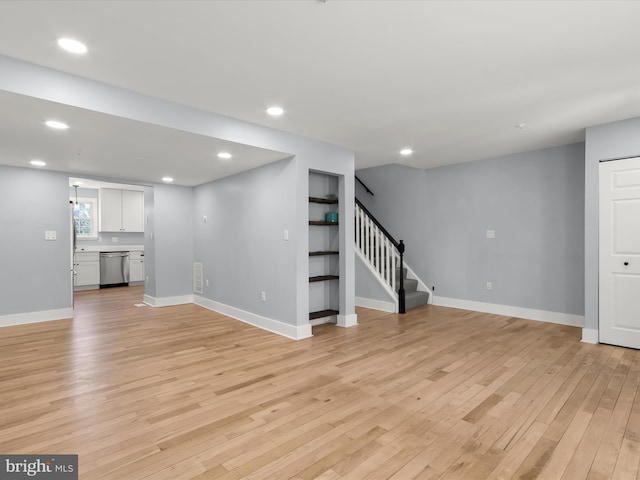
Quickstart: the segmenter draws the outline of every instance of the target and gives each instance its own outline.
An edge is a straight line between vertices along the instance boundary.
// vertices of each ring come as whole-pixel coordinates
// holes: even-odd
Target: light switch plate
[[[495,239],[495,230],[486,230],[486,238],[489,239]]]
[[[49,241],[53,241],[57,240],[57,232],[55,231],[45,231],[45,240]]]

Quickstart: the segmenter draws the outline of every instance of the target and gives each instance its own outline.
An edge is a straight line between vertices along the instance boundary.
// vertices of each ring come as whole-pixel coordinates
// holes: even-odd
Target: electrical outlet
[[[488,281],[486,283],[486,289],[488,290],[492,290],[492,282]]]
[[[147,283],[149,283],[149,278],[150,277],[146,276],[145,281]]]
[[[209,287],[209,280],[207,279],[205,279],[205,286],[208,287]]]
[[[264,302],[266,302],[266,293],[267,292],[263,291],[261,293],[261,300]]]
[[[203,217],[203,221],[206,225],[207,221],[207,215],[204,215]]]
[[[486,238],[489,239],[495,239],[495,230],[486,230]]]
[[[289,239],[289,232],[288,230],[284,230],[283,235],[283,240],[288,241]]]

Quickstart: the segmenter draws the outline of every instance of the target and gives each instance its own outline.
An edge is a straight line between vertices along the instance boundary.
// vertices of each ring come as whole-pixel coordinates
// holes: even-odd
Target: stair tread
[[[403,281],[403,285],[405,289],[405,294],[416,292],[418,287],[418,281],[415,279],[411,279],[405,278]]]
[[[415,291],[413,292],[405,292],[405,297],[409,297],[409,296],[413,297],[426,296],[428,299],[429,294],[428,292],[420,291]]]
[[[309,320],[311,320],[339,314],[339,311],[330,309],[325,310],[312,312],[309,315]]]
[[[405,294],[405,307],[407,310],[421,306],[427,304],[429,299],[429,292],[418,291]]]
[[[309,252],[309,256],[313,256],[330,255],[338,255],[339,253],[339,251],[312,251],[314,252]]]

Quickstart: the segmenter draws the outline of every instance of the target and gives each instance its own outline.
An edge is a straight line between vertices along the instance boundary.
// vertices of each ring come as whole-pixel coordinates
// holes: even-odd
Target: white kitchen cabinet
[[[144,232],[144,203],[143,192],[139,191],[102,188],[99,191],[99,232]]]
[[[144,259],[144,252],[136,251],[131,251],[129,257],[129,262],[130,266],[129,271],[129,284],[144,283],[145,278]]]
[[[97,288],[99,288],[100,280],[100,269],[99,252],[79,252],[75,254],[74,261],[74,269],[75,273],[74,278],[74,286],[78,290]]]

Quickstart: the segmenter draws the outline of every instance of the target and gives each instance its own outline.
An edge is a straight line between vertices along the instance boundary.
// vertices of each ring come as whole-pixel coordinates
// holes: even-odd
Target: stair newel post
[[[406,313],[405,302],[404,276],[403,255],[405,250],[405,246],[402,239],[399,242],[398,248],[400,263],[400,274],[398,296],[399,294],[399,313],[402,314]]]

